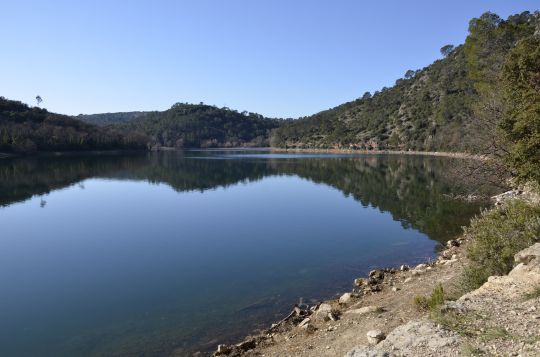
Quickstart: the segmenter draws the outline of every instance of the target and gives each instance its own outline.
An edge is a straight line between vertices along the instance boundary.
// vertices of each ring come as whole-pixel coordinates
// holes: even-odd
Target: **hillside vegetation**
[[[130,121],[142,117],[150,112],[132,111],[134,112],[119,112],[111,113],[89,114],[80,114],[74,118],[88,123],[100,126],[114,125],[119,124],[126,123]]]
[[[221,108],[203,104],[176,103],[167,111],[106,113],[89,115],[80,115],[75,117],[86,122],[102,126],[109,126],[124,130],[141,132],[149,136],[150,140],[149,145],[153,147],[199,148],[230,147],[262,147],[269,146],[270,132],[282,123],[282,120],[266,118],[259,114],[244,111],[240,112],[225,107]]]
[[[45,109],[29,106],[20,102],[0,97],[0,152],[23,153],[32,153],[38,151],[65,151],[119,149],[145,149],[148,141],[147,136],[128,131],[122,131],[109,128],[102,128],[76,120],[68,116],[49,112]]]
[[[280,126],[281,120],[266,118],[259,114],[244,112],[202,104],[177,103],[168,110],[161,112],[150,112],[145,115],[128,122],[118,127],[129,130],[135,130],[146,134],[151,137],[152,145],[181,148],[210,148],[214,147],[269,146],[270,131]]]
[[[469,34],[464,45],[455,47],[448,45],[441,48],[443,58],[420,70],[408,70],[403,79],[398,79],[393,87],[366,94],[355,100],[305,118],[288,122],[276,131],[271,143],[276,147],[298,148],[387,149],[437,151],[459,151],[480,152],[489,148],[494,137],[493,128],[486,116],[498,120],[493,112],[504,112],[499,93],[501,70],[509,54],[519,41],[531,37],[538,28],[540,22],[538,13],[525,12],[503,20],[490,12],[470,21]],[[528,44],[530,50],[534,44]]]

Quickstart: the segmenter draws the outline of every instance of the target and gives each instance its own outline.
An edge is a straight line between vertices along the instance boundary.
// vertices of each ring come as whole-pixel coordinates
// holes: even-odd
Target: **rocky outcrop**
[[[442,315],[453,318],[454,329],[461,330],[461,335],[428,320],[409,321],[390,332],[384,341],[374,346],[359,346],[347,353],[345,357],[384,356],[455,356],[471,350],[490,355],[511,356],[537,356],[540,352],[540,272],[540,242],[517,253],[514,258],[517,265],[507,276],[492,276],[478,289],[464,295],[455,302],[446,302],[440,309]]]

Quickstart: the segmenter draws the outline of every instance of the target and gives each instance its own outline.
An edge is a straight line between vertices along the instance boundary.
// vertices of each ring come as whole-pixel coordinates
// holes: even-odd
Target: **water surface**
[[[196,350],[209,351],[218,343],[234,341],[254,329],[267,327],[270,322],[281,318],[299,298],[311,303],[350,289],[352,280],[374,267],[413,264],[434,256],[439,244],[459,234],[461,228],[482,205],[447,199],[454,189],[446,167],[457,159],[388,155],[295,155],[248,151],[195,151],[125,155],[41,157],[0,160],[0,356],[166,355],[189,355]]]

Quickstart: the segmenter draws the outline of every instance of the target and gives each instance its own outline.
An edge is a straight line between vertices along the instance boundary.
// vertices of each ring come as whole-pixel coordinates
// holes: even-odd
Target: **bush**
[[[473,219],[470,226],[465,229],[465,234],[472,240],[467,249],[467,254],[471,264],[464,271],[462,286],[467,291],[475,289],[483,284],[489,276],[507,274],[514,266],[514,255],[521,250],[537,242],[540,238],[540,207],[533,207],[520,200],[516,200],[506,204],[502,207],[483,212],[480,216]]]
[[[419,310],[426,311],[434,312],[443,304],[445,299],[444,290],[441,284],[438,284],[433,290],[430,297],[420,296],[416,296],[414,299],[414,304]]]

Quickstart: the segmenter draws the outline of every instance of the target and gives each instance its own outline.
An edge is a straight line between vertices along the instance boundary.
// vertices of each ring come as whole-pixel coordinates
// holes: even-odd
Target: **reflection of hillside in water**
[[[439,241],[444,241],[459,233],[461,226],[466,224],[471,216],[479,211],[481,205],[477,203],[472,204],[446,198],[445,194],[449,194],[454,189],[447,175],[450,159],[430,157],[400,156],[395,155],[328,158],[303,158],[277,159],[256,157],[238,159],[222,157],[207,153],[183,153],[172,152],[114,156],[96,156],[21,158],[0,161],[0,206],[5,206],[72,185],[88,178],[108,178],[124,180],[142,180],[152,183],[165,183],[178,192],[198,190],[202,191],[219,187],[224,187],[241,182],[255,181],[271,175],[293,175],[336,188],[365,206],[372,206],[389,213],[405,227],[412,227]]]

